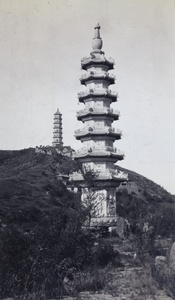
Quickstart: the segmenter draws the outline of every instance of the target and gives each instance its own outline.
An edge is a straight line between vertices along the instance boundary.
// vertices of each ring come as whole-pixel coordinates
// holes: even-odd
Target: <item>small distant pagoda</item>
[[[62,115],[59,110],[57,107],[57,111],[54,113],[53,124],[53,139],[52,146],[44,146],[40,145],[39,148],[37,145],[34,152],[39,153],[50,155],[51,155],[54,153],[62,154],[64,156],[72,157],[75,151],[74,149],[73,149],[69,146],[63,146],[63,140],[62,121]]]
[[[82,163],[82,169],[86,172],[90,170],[95,174],[93,189],[93,200],[95,204],[94,207],[92,222],[97,223],[103,219],[103,222],[111,222],[117,217],[116,206],[116,188],[123,182],[127,180],[127,174],[118,171],[114,165],[119,160],[123,160],[125,154],[118,149],[114,147],[113,143],[117,140],[121,139],[121,130],[112,127],[112,123],[119,118],[119,112],[110,107],[112,103],[117,101],[117,93],[109,89],[109,85],[114,84],[115,82],[115,76],[108,72],[114,68],[114,60],[111,58],[106,58],[102,49],[103,42],[100,36],[100,27],[98,23],[94,28],[95,32],[92,44],[92,51],[89,56],[82,59],[81,64],[81,68],[86,71],[81,77],[80,81],[82,85],[85,85],[86,89],[85,91],[78,93],[79,102],[85,104],[84,109],[77,112],[77,120],[84,122],[84,128],[75,131],[75,137],[83,143],[83,147],[75,153],[74,158],[78,161]],[[88,192],[87,182],[86,182],[82,173],[76,172],[72,174],[72,178],[74,185],[80,188],[82,192],[82,201],[86,201]]]
[[[58,108],[56,112],[54,115],[54,119],[53,126],[54,124],[53,131],[53,141],[52,146],[60,149],[60,151],[63,147],[63,139],[62,135],[63,137],[62,128],[62,115],[59,110]]]

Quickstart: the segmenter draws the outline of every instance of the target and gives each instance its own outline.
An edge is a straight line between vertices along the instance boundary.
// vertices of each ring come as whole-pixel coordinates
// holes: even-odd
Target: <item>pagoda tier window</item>
[[[107,162],[106,165],[106,169],[112,169],[114,165],[112,162]]]
[[[105,146],[113,147],[113,141],[109,140],[106,140],[105,142]]]
[[[111,126],[111,122],[112,123],[110,120],[105,120],[105,126]]]
[[[85,163],[84,166],[84,170],[92,170],[93,168],[93,163],[91,162],[87,163]]]
[[[105,164],[103,163],[95,163],[95,168],[99,170],[100,171],[104,170],[105,168]]]
[[[86,108],[90,108],[94,106],[94,103],[92,101],[88,101],[85,103],[86,107]]]
[[[99,107],[97,108],[102,107],[103,107],[103,101],[99,101],[97,102],[96,100],[95,105],[95,107]]]
[[[98,147],[100,147],[104,146],[104,141],[100,140],[96,141],[95,140],[95,145]]]

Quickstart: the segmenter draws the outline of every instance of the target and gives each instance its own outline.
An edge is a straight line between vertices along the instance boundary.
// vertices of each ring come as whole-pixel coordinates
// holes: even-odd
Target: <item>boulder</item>
[[[168,267],[167,262],[167,258],[164,256],[157,256],[155,259],[155,268],[157,272],[162,272],[163,269],[165,271]]]
[[[155,241],[155,245],[156,249],[160,251],[161,253],[165,253],[169,252],[170,249],[172,244],[172,239],[170,238],[164,238],[160,236],[158,236],[158,237]]]
[[[159,284],[163,285],[162,284],[166,283],[169,277],[169,267],[167,262],[167,258],[164,256],[157,256],[155,259],[155,267],[157,279],[159,283]]]
[[[171,270],[173,273],[174,275],[175,273],[175,242],[174,242],[171,247],[170,250],[169,262],[169,266]]]

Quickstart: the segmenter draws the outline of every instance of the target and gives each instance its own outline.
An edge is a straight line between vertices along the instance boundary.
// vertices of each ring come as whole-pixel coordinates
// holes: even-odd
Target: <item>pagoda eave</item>
[[[119,115],[112,114],[108,113],[104,114],[106,113],[98,113],[100,114],[94,113],[86,113],[85,115],[77,116],[77,119],[83,122],[87,120],[91,120],[92,118],[90,117],[104,117],[106,119],[112,119],[112,121],[115,120],[119,120]]]
[[[108,76],[103,77],[105,76],[95,76],[91,75],[88,77],[84,78],[80,78],[80,80],[81,84],[85,85],[90,82],[92,81],[99,80],[105,81],[111,83],[109,84],[114,84],[115,82],[115,78]]]
[[[110,70],[114,69],[114,62],[112,59],[111,61],[106,59],[102,59],[94,58],[88,57],[90,58],[86,58],[82,59],[81,63],[81,67],[83,70],[87,70],[90,66],[96,67],[103,66],[101,67],[105,66]]]
[[[93,153],[80,154],[75,155],[77,154],[75,154],[74,158],[75,160],[79,160],[79,162],[82,158],[84,162],[84,159],[89,158],[93,161],[93,159],[99,158],[103,159],[104,157],[108,162],[108,158],[110,158],[109,161],[114,161],[123,160],[124,158],[124,154],[122,154],[108,153],[98,152],[100,153],[97,153],[99,154],[91,152]]]
[[[125,178],[116,179],[112,178],[113,179],[109,178],[107,178],[109,179],[103,178],[105,179],[99,179],[93,180],[94,186],[94,187],[98,189],[99,188],[104,188],[104,185],[106,190],[106,188],[117,187],[115,188],[119,187],[122,182],[126,182],[128,180]],[[89,186],[88,185],[84,180],[78,180],[74,179],[73,182],[74,180],[74,184],[76,187],[80,187],[84,188]]]
[[[118,95],[117,97],[117,95],[113,95],[109,93],[105,94],[100,94],[100,93],[98,94],[89,93],[82,95],[78,95],[79,102],[82,102],[83,104],[84,100],[88,99],[92,101],[95,101],[97,97],[97,99],[98,101],[100,97],[101,99],[99,100],[106,100],[106,99],[111,101],[112,102],[117,102]]]
[[[75,134],[76,139],[79,140],[84,139],[82,138],[90,137],[94,136],[103,137],[107,136],[112,137],[116,140],[122,139],[121,138],[121,134],[113,133],[114,132],[104,133],[98,133],[86,132],[88,133],[84,133],[77,135]]]

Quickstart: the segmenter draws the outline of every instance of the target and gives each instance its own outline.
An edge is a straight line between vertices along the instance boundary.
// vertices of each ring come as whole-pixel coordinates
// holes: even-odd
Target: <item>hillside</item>
[[[59,264],[67,258],[66,264],[70,264],[69,260],[74,259],[76,264],[76,248],[78,244],[80,250],[86,244],[81,242],[83,236],[81,230],[81,225],[83,218],[83,211],[79,199],[73,193],[69,192],[63,183],[58,181],[57,177],[58,171],[66,173],[70,168],[74,169],[74,163],[68,158],[64,159],[61,155],[50,155],[36,154],[34,149],[27,149],[18,151],[1,151],[0,154],[0,251],[0,299],[14,296],[15,300],[20,294],[24,295],[27,289],[27,293],[35,293],[36,297],[31,299],[44,299],[37,293],[43,293],[43,285],[44,283],[45,294],[51,297],[59,294],[62,282],[59,281]]]
[[[54,208],[52,196],[56,196],[58,204],[62,205],[62,192],[60,195],[59,187],[61,183],[58,183],[57,175],[60,173],[63,174],[67,174],[77,168],[76,162],[67,157],[63,157],[57,154],[52,155],[36,154],[34,149],[31,148],[17,151],[0,151],[0,205],[1,203],[0,217],[2,222],[13,220],[15,214],[22,215],[22,211],[25,205],[29,212],[28,217],[30,221],[30,211],[34,210],[38,207],[45,211],[49,210]],[[132,188],[131,184],[120,187],[123,189],[128,190],[128,194],[134,194],[141,199],[154,205],[163,204],[168,206],[174,207],[175,197],[169,193],[163,188],[152,181],[132,171],[119,167],[116,168],[128,173],[129,177],[129,182],[132,182]]]
[[[174,203],[175,201],[175,195],[173,195],[168,192],[161,186],[157,184],[151,180],[133,171],[126,169],[122,168],[118,166],[117,168],[127,173],[128,173],[129,179],[129,181],[136,183],[136,184],[140,190],[145,191],[145,193],[146,193],[154,199],[156,200],[156,198],[158,202],[163,202]]]
[[[36,154],[34,149],[33,148],[16,151],[0,151],[0,206],[1,204],[0,217],[2,222],[7,222],[14,221],[15,215],[19,218],[23,218],[23,209],[25,208],[28,212],[28,221],[30,221],[32,216],[32,212],[36,213],[37,218],[37,209],[46,213],[54,209],[54,206],[63,205],[64,199],[64,189],[66,189],[61,182],[59,184],[57,177],[58,173],[63,171],[67,174],[70,169],[69,158],[64,159],[58,155],[48,156],[50,155]],[[71,167],[74,168],[74,164],[71,160]],[[54,203],[53,203],[53,195],[54,197]]]
[[[106,283],[109,291],[111,282],[105,280],[107,275],[118,281],[118,267],[125,263],[120,272],[125,272],[125,268],[132,267],[136,270],[138,262],[134,260],[130,266],[130,259],[132,260],[133,252],[142,235],[138,231],[137,223],[148,221],[149,225],[154,227],[156,235],[160,235],[174,239],[175,235],[175,214],[174,210],[175,202],[174,196],[170,194],[161,187],[148,179],[132,171],[117,167],[129,175],[129,183],[121,185],[117,190],[117,210],[119,215],[129,220],[131,227],[131,240],[123,241],[118,237],[110,239],[98,239],[90,232],[85,233],[82,227],[88,212],[82,207],[79,196],[69,191],[65,185],[57,179],[59,174],[67,174],[78,169],[77,163],[70,158],[55,153],[51,155],[35,153],[35,149],[31,148],[17,151],[0,151],[0,282],[0,295],[1,299],[13,296],[17,299],[30,299],[23,296],[27,288],[27,293],[34,293],[35,297],[29,298],[39,300],[57,297],[62,290],[63,284],[60,278],[64,279],[65,273],[65,267],[69,269],[72,264],[78,271],[77,278],[74,282],[74,293],[86,290],[96,291],[103,288]],[[144,242],[137,249],[143,253],[152,250],[149,242],[152,237],[148,236],[148,244]],[[104,267],[104,260],[107,264],[115,261],[116,268],[115,275],[110,267],[107,273],[99,268]],[[112,249],[114,242],[116,249],[124,249],[124,261],[120,259],[120,254]],[[127,283],[127,278],[122,274],[122,280]],[[129,248],[131,252],[129,257],[125,257]],[[120,295],[121,291],[115,288],[115,293]],[[43,292],[47,298],[42,298]],[[22,298],[15,297],[21,294]],[[96,243],[98,247],[93,250]],[[135,245],[133,250],[131,244]],[[122,293],[126,292],[124,287]],[[131,286],[131,290],[136,288]],[[94,263],[96,266],[94,271]],[[86,278],[84,274],[88,274]]]

